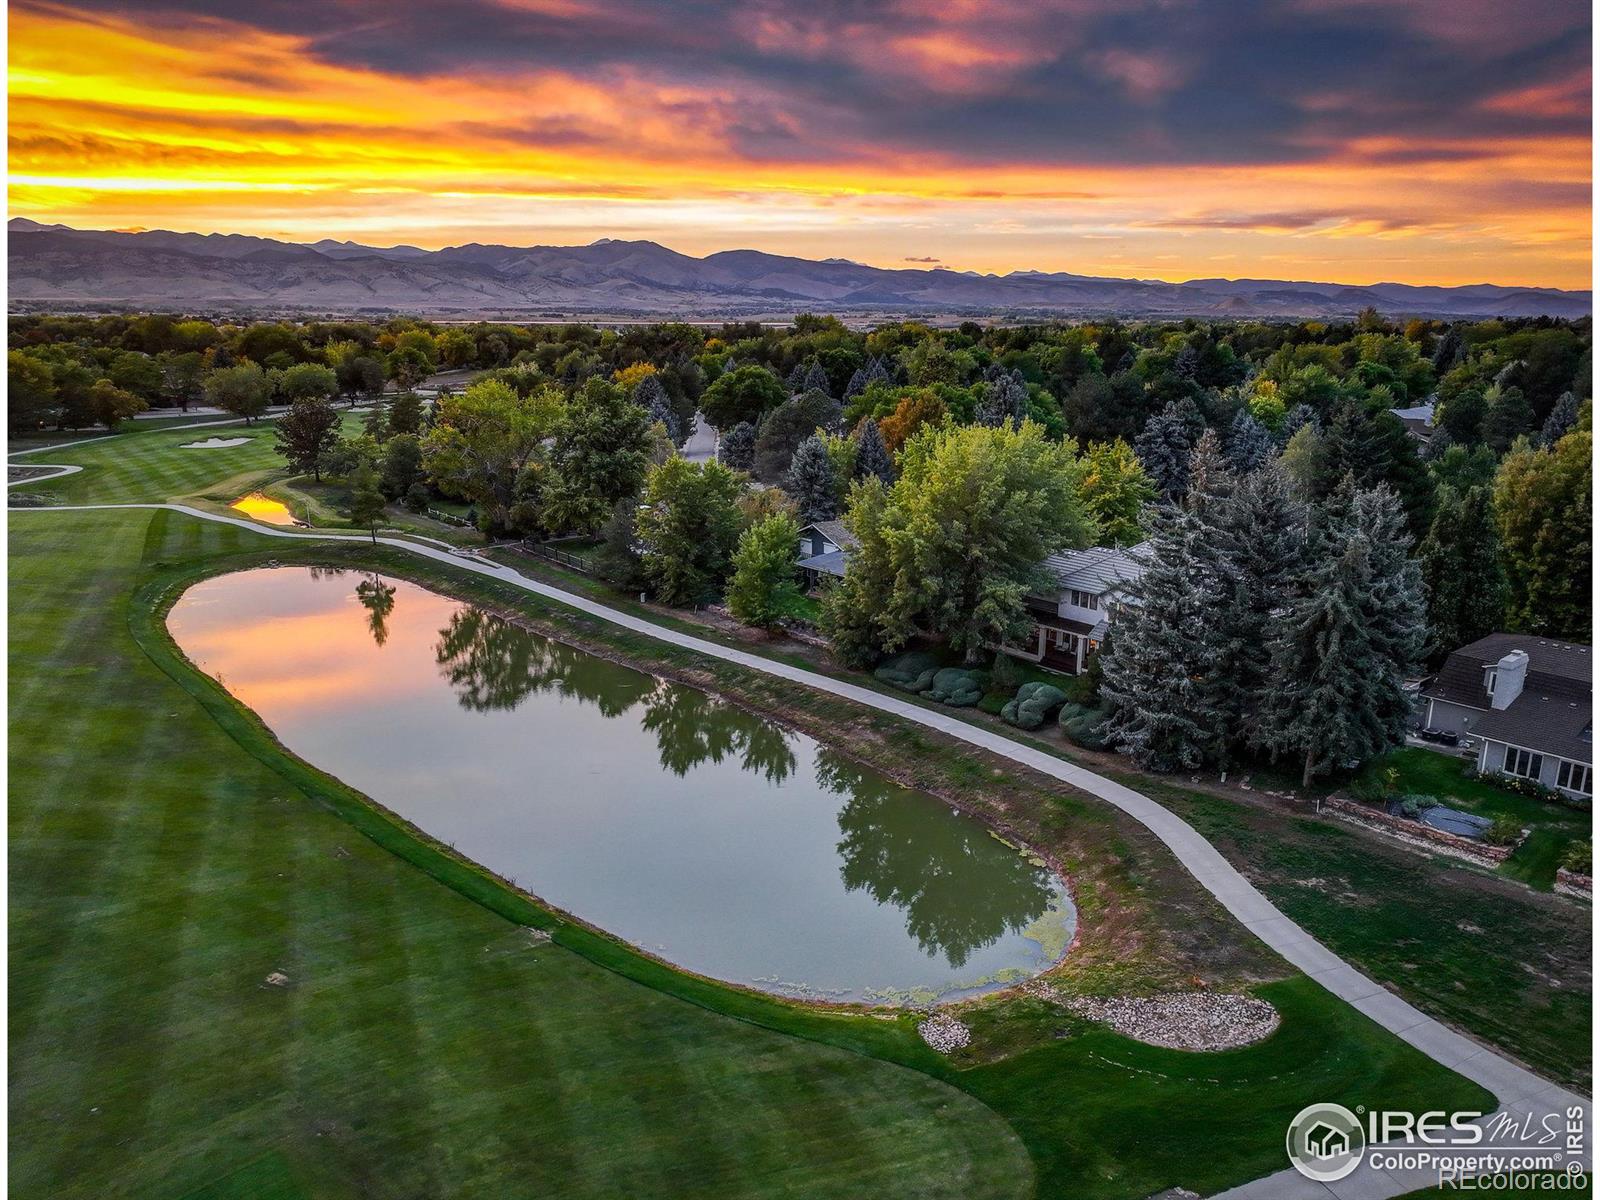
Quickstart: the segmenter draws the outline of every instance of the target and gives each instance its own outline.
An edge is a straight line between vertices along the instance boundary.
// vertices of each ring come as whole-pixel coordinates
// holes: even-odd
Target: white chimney
[[[1524,651],[1514,650],[1503,657],[1490,672],[1490,697],[1492,709],[1506,710],[1523,692],[1529,659]]]

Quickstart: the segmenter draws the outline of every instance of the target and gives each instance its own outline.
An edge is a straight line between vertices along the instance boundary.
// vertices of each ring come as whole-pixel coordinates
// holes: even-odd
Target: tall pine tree
[[[1171,403],[1161,412],[1151,417],[1134,443],[1134,449],[1160,499],[1175,500],[1188,490],[1188,460],[1197,437],[1177,403]]]
[[[894,466],[877,423],[869,416],[859,422],[854,433],[857,444],[854,471],[854,478],[875,477],[887,485],[893,483],[895,476]]]
[[[785,489],[796,504],[802,521],[808,523],[836,518],[839,514],[839,486],[833,462],[821,436],[813,434],[802,442],[794,454],[785,481]]]
[[[1410,556],[1405,514],[1393,492],[1381,488],[1338,495],[1328,509],[1293,597],[1275,617],[1268,641],[1269,677],[1249,740],[1275,758],[1288,757],[1301,763],[1303,787],[1327,771],[1368,760],[1401,743],[1412,705],[1403,682],[1416,669],[1426,642],[1425,604],[1420,569]]]

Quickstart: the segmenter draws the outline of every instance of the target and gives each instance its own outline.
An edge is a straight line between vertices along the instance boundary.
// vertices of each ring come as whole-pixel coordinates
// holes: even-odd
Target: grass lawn
[[[1347,826],[1276,807],[1245,805],[1210,795],[1130,777],[1124,781],[1142,788],[1197,827],[1280,908],[1336,952],[1377,979],[1400,981],[1400,989],[1413,1004],[1510,1052],[1547,1077],[1585,1088],[1590,1074],[1591,946],[1588,908],[1558,897],[1536,894],[1474,866],[1444,856],[1430,857]]]
[[[1144,1047],[1023,997],[1005,1011],[1005,1032],[1027,1048],[960,1069],[921,1046],[909,1016],[887,1021],[820,1013],[685,977],[551,914],[408,832],[340,785],[291,758],[213,683],[177,662],[151,609],[199,574],[277,559],[373,565],[492,600],[499,585],[360,544],[297,548],[172,512],[11,514],[11,1167],[18,1194],[279,1195],[692,1196],[830,1195],[1139,1197],[1178,1183],[1206,1192],[1280,1168],[1287,1117],[1315,1098],[1406,1107],[1480,1108],[1488,1099],[1299,977],[1262,988],[1285,1017],[1280,1033],[1255,1048],[1202,1057]],[[1173,874],[1176,867],[1118,846],[1120,871]],[[566,614],[522,596],[518,602],[555,622]],[[533,946],[525,927],[553,929],[553,943]],[[996,1016],[982,1009],[973,1018],[980,1041]],[[263,985],[273,970],[289,976],[287,987]]]
[[[229,426],[215,434],[200,430],[148,430],[141,427],[128,434],[15,460],[23,466],[36,461],[83,466],[83,471],[32,485],[18,485],[12,492],[46,491],[60,504],[160,502],[193,496],[202,491],[225,491],[231,499],[253,489],[284,468],[283,459],[276,453],[272,423],[258,422],[250,426]],[[214,436],[250,438],[245,445],[215,449],[182,449],[184,444]]]
[[[1352,785],[1352,790],[1380,794],[1387,790],[1386,772],[1394,771],[1394,792],[1434,796],[1451,807],[1490,818],[1509,817],[1532,831],[1529,836],[1501,868],[1505,874],[1546,891],[1551,889],[1562,854],[1572,841],[1591,838],[1592,812],[1521,795],[1473,774],[1470,762],[1426,749],[1408,747],[1396,750],[1369,765]]]
[[[127,608],[142,562],[215,554],[261,538],[163,512],[16,515],[11,521],[11,1181],[16,1195],[186,1195],[276,1153],[309,1195],[1025,1195],[1032,1175],[1019,1139],[985,1106],[928,1075],[721,1016],[634,983],[559,945],[531,948],[525,931],[383,850],[241,747],[132,642]],[[262,985],[273,970],[291,977],[285,989]]]

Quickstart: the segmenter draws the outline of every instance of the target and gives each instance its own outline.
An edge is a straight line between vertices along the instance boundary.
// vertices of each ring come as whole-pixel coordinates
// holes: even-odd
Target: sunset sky
[[[898,267],[933,264],[995,272],[1026,268],[1175,279],[1210,276],[1590,286],[1590,15],[1582,0],[865,0],[634,2],[627,0],[185,0],[58,4],[16,0],[10,5],[10,214],[86,227],[246,232],[309,242],[330,235],[378,244],[581,243],[600,237],[651,238],[693,255],[740,247]]]

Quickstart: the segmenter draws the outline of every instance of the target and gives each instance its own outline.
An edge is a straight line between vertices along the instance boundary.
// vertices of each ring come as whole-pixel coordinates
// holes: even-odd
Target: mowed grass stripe
[[[276,452],[274,428],[271,422],[259,422],[250,426],[232,425],[217,429],[154,430],[140,429],[105,440],[71,446],[15,460],[18,464],[43,463],[81,466],[83,470],[71,475],[16,485],[11,492],[47,492],[61,504],[79,504],[159,502],[216,492],[218,499],[229,501],[286,471],[285,460]],[[184,448],[184,444],[213,438],[249,438],[244,445],[218,448]],[[360,431],[360,417],[344,414],[341,427],[347,435]]]
[[[624,1180],[631,1196],[943,1195],[947,1180],[979,1180],[975,1196],[1024,1195],[1031,1175],[1020,1142],[988,1108],[925,1075],[729,1019],[626,980],[560,947],[487,955],[517,929],[368,841],[245,752],[131,642],[125,607],[141,553],[155,563],[250,543],[255,535],[163,514],[12,513],[12,1000],[11,1112],[11,1174],[17,1195],[186,1195],[278,1150],[312,1195],[602,1196]],[[836,1159],[829,1141],[845,1130],[868,1131],[854,1160]],[[726,1096],[689,1096],[726,1070]],[[289,989],[260,986],[274,968],[292,976]],[[920,1147],[910,1171],[905,1139]]]

